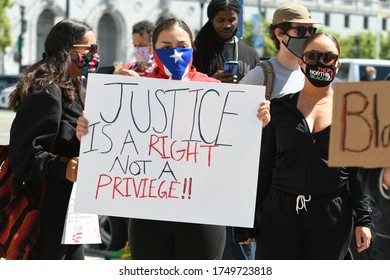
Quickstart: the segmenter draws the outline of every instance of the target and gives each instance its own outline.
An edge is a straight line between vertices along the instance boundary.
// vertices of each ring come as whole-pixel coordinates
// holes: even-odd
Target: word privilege
[[[212,267],[211,269],[203,268],[180,268],[175,265],[173,268],[165,268],[161,267],[155,268],[135,267],[131,267],[125,266],[119,269],[119,275],[122,276],[130,275],[133,276],[160,276],[164,275],[177,276],[188,276],[192,275],[201,276],[218,276],[222,275],[237,276],[272,276],[272,267],[245,266],[224,266]]]
[[[157,178],[151,179],[146,178],[138,179],[131,177],[115,177],[113,178],[107,174],[101,174],[99,178],[98,185],[96,189],[95,199],[98,199],[100,190],[102,188],[109,187],[112,192],[112,199],[114,199],[116,194],[122,197],[147,198],[176,199],[180,198],[184,199],[186,198],[191,199],[192,185],[192,178],[184,178],[183,182],[162,180],[160,182]]]

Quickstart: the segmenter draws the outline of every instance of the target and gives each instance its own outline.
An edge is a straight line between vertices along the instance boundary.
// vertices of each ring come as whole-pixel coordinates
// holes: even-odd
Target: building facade
[[[29,65],[42,58],[44,40],[51,27],[57,22],[66,17],[74,18],[85,22],[91,26],[97,35],[101,60],[101,65],[112,65],[113,61],[127,61],[132,59],[133,50],[131,33],[133,24],[141,20],[147,19],[155,23],[162,17],[174,16],[185,20],[195,34],[207,19],[207,5],[210,0],[14,0],[14,6],[8,10],[11,21],[13,45],[0,54],[0,74],[19,74],[20,64]],[[301,0],[296,1],[306,6],[312,12],[312,17],[324,23],[324,28],[338,33],[343,36],[354,34],[364,31],[387,33],[390,13],[390,0]],[[244,0],[244,9],[243,16],[244,20],[258,19],[260,15],[270,21],[276,8],[286,1],[276,0]]]

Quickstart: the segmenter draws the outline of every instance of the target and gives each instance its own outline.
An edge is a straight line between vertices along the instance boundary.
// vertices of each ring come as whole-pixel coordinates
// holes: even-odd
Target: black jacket
[[[59,86],[53,85],[48,88],[48,92],[39,88],[32,90],[24,101],[18,106],[16,115],[11,127],[10,138],[10,163],[16,178],[28,184],[34,190],[46,183],[46,193],[42,204],[40,237],[42,244],[48,244],[47,239],[55,240],[55,245],[60,244],[66,213],[73,183],[66,179],[66,171],[67,163],[63,158],[78,157],[80,144],[75,134],[77,121],[83,110],[78,94],[72,102],[62,94]]]
[[[354,222],[355,226],[370,226],[371,222],[369,202],[369,198],[362,190],[356,175],[357,168],[334,167],[328,167],[328,155],[330,127],[318,132],[311,133],[305,118],[301,112],[296,108],[299,92],[271,101],[271,121],[263,130],[260,161],[257,207],[261,209],[261,204],[269,188],[275,188],[283,192],[295,195],[310,195],[314,197],[330,197],[342,191],[349,191],[351,198],[352,206],[356,214]]]
[[[59,87],[53,85],[48,88],[48,93],[41,89],[32,90],[26,99],[20,105],[17,109],[16,115],[11,127],[10,136],[10,161],[12,169],[19,180],[40,184],[44,183],[50,178],[65,179],[65,174],[67,163],[61,160],[60,157],[65,157],[69,158],[78,156],[80,143],[76,137],[75,132],[78,117],[81,115],[82,109],[81,103],[78,97],[72,102],[63,96]]]
[[[381,176],[382,168],[368,169],[360,168],[358,172],[358,179],[362,182],[363,188],[368,194],[372,199],[373,217],[373,221],[375,231],[377,235],[390,239],[390,191],[382,188]]]

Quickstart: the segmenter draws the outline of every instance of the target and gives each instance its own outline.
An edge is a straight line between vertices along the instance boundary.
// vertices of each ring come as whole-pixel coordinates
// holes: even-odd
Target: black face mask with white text
[[[313,65],[311,64],[306,64],[306,71],[304,71],[301,67],[301,70],[310,82],[312,84],[316,87],[325,87],[329,85],[333,81],[336,74],[336,67],[333,65],[327,65],[321,62],[317,62],[317,63]]]

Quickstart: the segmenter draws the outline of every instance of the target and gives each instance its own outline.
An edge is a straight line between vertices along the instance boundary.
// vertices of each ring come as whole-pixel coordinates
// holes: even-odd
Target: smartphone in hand
[[[233,75],[237,75],[238,71],[238,69],[239,65],[237,61],[225,61],[224,66],[224,67],[223,71],[226,72],[231,72]]]

